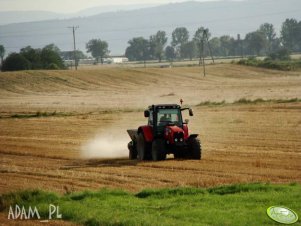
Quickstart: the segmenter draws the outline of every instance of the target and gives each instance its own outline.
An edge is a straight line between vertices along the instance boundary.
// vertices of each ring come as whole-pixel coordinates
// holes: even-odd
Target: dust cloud
[[[95,137],[89,140],[81,146],[81,157],[84,158],[88,159],[95,158],[105,158],[107,159],[112,158],[116,158],[127,157],[128,155],[127,143],[131,140],[130,139],[125,129],[116,131],[116,129],[110,128],[104,131],[99,133],[95,135]]]

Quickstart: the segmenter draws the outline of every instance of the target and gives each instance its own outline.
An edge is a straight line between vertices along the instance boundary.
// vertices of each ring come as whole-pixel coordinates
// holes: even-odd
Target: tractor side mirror
[[[144,113],[144,117],[149,117],[150,116],[150,112],[147,110],[145,110]]]
[[[193,116],[194,115],[192,109],[189,109],[189,116]]]

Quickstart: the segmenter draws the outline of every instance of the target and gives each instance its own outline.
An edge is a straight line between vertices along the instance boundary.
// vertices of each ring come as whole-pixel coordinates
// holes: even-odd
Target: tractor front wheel
[[[176,151],[178,152],[174,153],[174,158],[177,159],[181,159],[188,158],[186,156],[187,154],[186,153],[181,151]]]
[[[152,157],[153,161],[156,161],[165,160],[166,158],[165,141],[162,139],[155,139],[152,143]]]
[[[200,140],[197,138],[193,138],[191,139],[190,139],[189,143],[189,147],[191,155],[192,160],[193,159],[200,160],[201,158],[202,151],[201,144]]]

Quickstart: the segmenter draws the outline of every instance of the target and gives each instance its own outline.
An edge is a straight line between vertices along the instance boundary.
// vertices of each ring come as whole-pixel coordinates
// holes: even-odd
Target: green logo
[[[267,214],[270,218],[279,223],[286,224],[292,224],[298,221],[298,215],[292,210],[286,207],[276,206],[272,206],[267,209]]]

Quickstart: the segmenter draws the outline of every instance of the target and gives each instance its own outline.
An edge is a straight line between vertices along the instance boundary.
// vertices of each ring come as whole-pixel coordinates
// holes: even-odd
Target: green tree
[[[3,65],[3,61],[5,53],[5,49],[3,45],[0,45],[0,55],[1,61],[1,65]]]
[[[150,44],[148,40],[142,37],[136,37],[129,41],[128,42],[129,45],[126,50],[125,55],[131,61],[139,61],[143,60],[145,65],[146,60],[150,58]]]
[[[238,54],[242,52],[240,51],[239,50],[239,41],[234,39],[233,37],[230,37],[228,45],[228,55],[231,56],[240,55]]]
[[[231,43],[231,37],[227,35],[223,35],[225,36],[221,36],[220,39],[221,55],[224,56],[228,56],[230,55]]]
[[[78,50],[75,51],[76,55],[76,58],[79,59],[87,59],[87,57],[82,51]]]
[[[258,31],[263,33],[267,41],[267,51],[265,52],[270,53],[272,52],[272,48],[275,41],[276,35],[276,34],[273,24],[265,23],[261,25]]]
[[[181,55],[184,58],[189,58],[191,61],[196,55],[196,45],[194,41],[190,41],[186,43],[181,46],[181,51],[180,49]]]
[[[55,44],[51,44],[46,46],[42,49],[34,49],[30,46],[21,49],[19,53],[14,53],[9,55],[5,60],[3,64],[4,66],[2,69],[6,71],[22,70],[37,69],[66,69],[63,61],[59,54],[60,52],[59,48],[54,45]]]
[[[151,54],[157,59],[158,59],[160,63],[163,57],[164,51],[164,46],[166,45],[167,41],[168,40],[166,36],[166,32],[164,31],[159,31],[154,35],[150,36],[150,40],[149,41]]]
[[[61,56],[63,60],[74,60],[74,51],[62,51],[61,53],[60,51],[60,56]],[[86,59],[88,58],[82,51],[78,50],[75,51],[76,56],[76,60],[79,61],[81,59]]]
[[[30,63],[30,69],[43,69],[43,65],[41,59],[41,50],[39,49],[34,49],[30,46],[26,46],[28,47],[23,48],[20,50],[20,54],[26,58]]]
[[[108,43],[99,39],[92,39],[86,44],[87,52],[90,53],[96,60],[98,64],[100,58],[101,62],[102,65],[104,61],[104,58],[108,56],[109,52],[110,52],[108,48]]]
[[[291,60],[290,54],[292,53],[288,50],[286,49],[281,49],[279,50],[274,52],[270,54],[269,53],[269,57],[265,59],[269,60],[267,59],[274,60],[283,60],[281,61],[285,60],[283,61]]]
[[[247,34],[245,40],[247,43],[248,48],[250,53],[253,54],[260,55],[261,51],[265,49],[267,45],[267,41],[265,36],[262,32],[256,31],[255,32],[251,32]]]
[[[174,48],[171,46],[167,46],[165,49],[165,54],[166,58],[169,62],[173,62],[173,61],[176,56]]]
[[[194,37],[193,39],[195,43],[197,48],[197,52],[199,59],[199,64],[200,66],[201,62],[202,57],[205,57],[205,43],[208,37],[208,39],[209,39],[211,35],[209,32],[209,30],[204,28],[205,27],[201,27],[199,28],[198,28],[194,35]]]
[[[189,39],[189,33],[187,29],[188,28],[182,27],[177,27],[172,33],[172,40],[171,44],[176,50],[176,54],[180,55],[181,58],[182,56],[180,54],[180,50],[182,49],[183,45],[187,43]]]
[[[53,44],[49,44],[47,45],[42,49],[46,49],[54,52],[58,54],[62,53],[61,52],[61,51],[56,45],[52,43]]]
[[[281,46],[281,39],[277,37],[273,40],[271,47],[271,52],[276,52],[284,48]]]
[[[13,71],[26,70],[30,69],[30,63],[25,57],[18,53],[11,53],[3,62],[3,64],[1,70],[4,71]]]
[[[301,49],[301,22],[297,23],[299,22],[295,19],[287,19],[283,22],[281,30],[281,40],[284,47],[291,51],[300,51]]]
[[[65,67],[64,63],[59,53],[60,52],[58,48],[54,45],[47,45],[41,50],[40,54],[41,62],[43,66],[44,69],[64,69]]]
[[[215,56],[219,56],[223,55],[221,53],[221,43],[220,39],[221,38],[215,37],[211,39],[210,40],[209,42],[212,50],[212,54]]]

